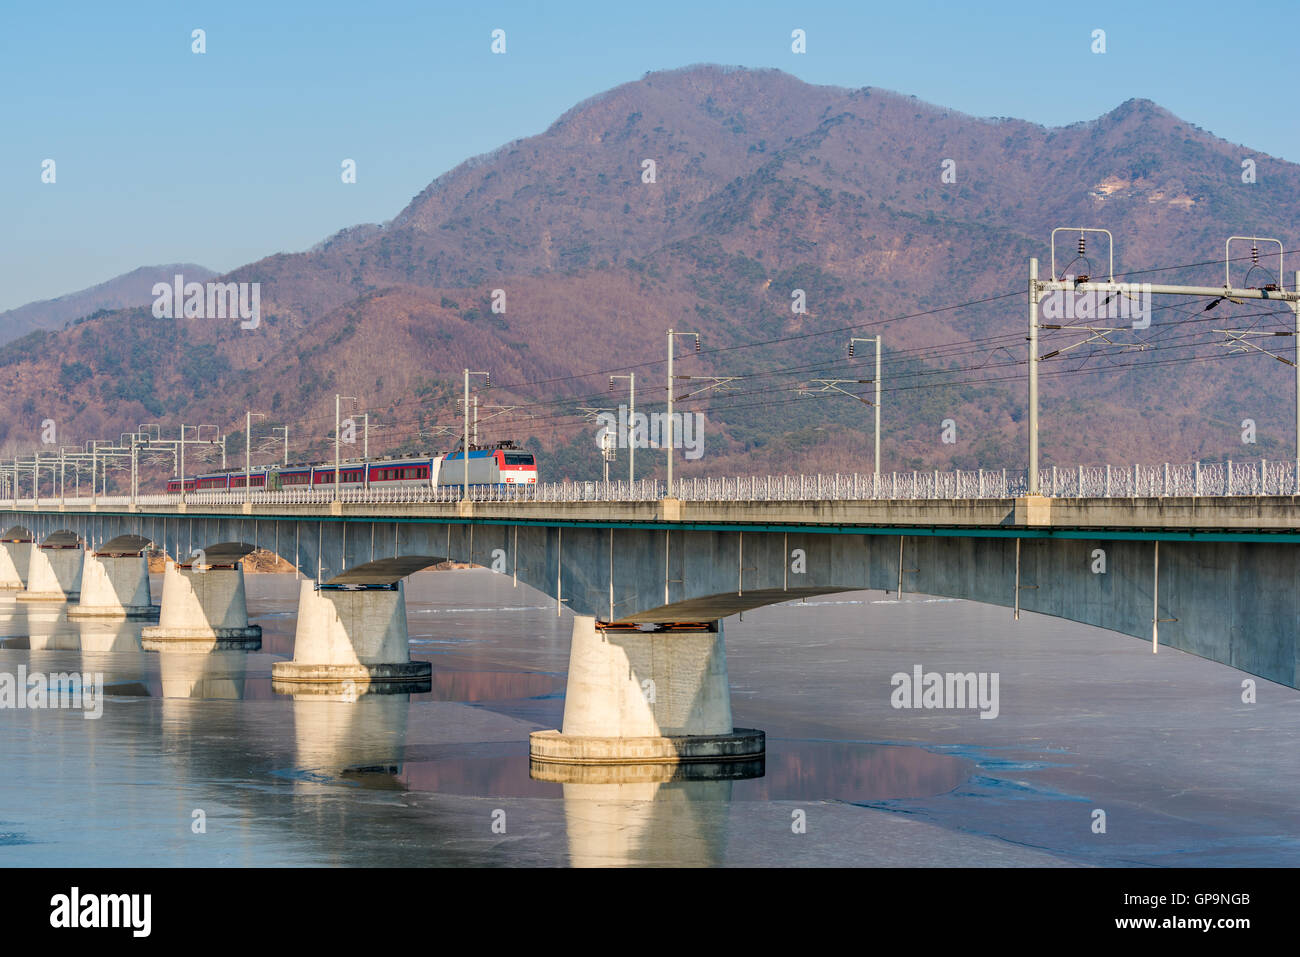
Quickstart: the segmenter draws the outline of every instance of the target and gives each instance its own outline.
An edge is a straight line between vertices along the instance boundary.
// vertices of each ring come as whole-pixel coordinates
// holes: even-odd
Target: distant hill
[[[847,397],[799,398],[801,377],[869,378],[870,360],[847,360],[845,327],[914,315],[851,334],[883,333],[886,350],[885,468],[1002,467],[1024,462],[1025,289],[1029,256],[1049,267],[1048,233],[1056,226],[1098,226],[1114,231],[1119,273],[1194,262],[1208,265],[1156,274],[1161,281],[1221,284],[1223,240],[1235,232],[1279,236],[1291,250],[1300,243],[1300,167],[1219,139],[1146,100],[1129,100],[1098,119],[1053,129],[1018,120],[975,118],[890,91],[812,86],[779,71],[703,66],[646,76],[574,106],[543,133],[478,157],[437,178],[388,223],[346,228],[304,253],[275,255],[235,270],[223,279],[261,283],[262,324],[254,331],[227,320],[159,320],[145,306],[102,315],[60,332],[37,332],[0,349],[0,398],[19,413],[0,423],[0,439],[34,437],[43,417],[57,418],[69,438],[113,435],[142,421],[211,422],[238,429],[246,408],[268,413],[262,428],[288,424],[296,456],[326,451],[335,392],[360,396],[373,413],[372,448],[447,448],[460,421],[454,403],[462,368],[491,370],[493,387],[482,402],[526,408],[483,420],[484,436],[528,439],[548,453],[549,477],[597,475],[595,428],[575,407],[613,405],[604,371],[637,366],[638,406],[662,408],[666,329],[701,332],[705,351],[678,371],[719,376],[791,371],[737,382],[732,393],[682,403],[709,413],[704,458],[682,464],[683,474],[864,469],[870,467],[869,409]],[[1043,365],[1043,463],[1126,462],[1290,455],[1294,393],[1288,370],[1263,354],[1221,361],[1209,329],[1276,321],[1228,303],[1206,316],[1202,303],[1172,303],[1146,335],[1115,334],[1116,348],[1083,347]],[[1074,270],[1102,274],[1107,252],[1095,242]],[[1187,358],[1193,340],[1207,360],[1131,366],[1154,358]],[[1242,448],[1239,422],[1256,421],[1259,444]],[[957,422],[957,444],[939,441],[941,421]],[[1242,183],[1242,158],[1257,163],[1257,183]],[[790,311],[795,289],[807,294],[807,315]],[[661,466],[662,454],[638,454],[640,470]],[[508,296],[504,315],[490,309],[497,288]],[[946,159],[954,161],[955,183],[941,181]],[[647,158],[655,162],[655,183],[642,181]],[[1073,258],[1070,236],[1057,253]]]
[[[110,311],[152,304],[151,290],[157,281],[170,281],[178,273],[203,283],[217,274],[199,265],[187,263],[142,267],[94,286],[52,299],[34,302],[0,313],[0,343],[8,342],[36,330],[60,330],[70,321],[102,311]]]

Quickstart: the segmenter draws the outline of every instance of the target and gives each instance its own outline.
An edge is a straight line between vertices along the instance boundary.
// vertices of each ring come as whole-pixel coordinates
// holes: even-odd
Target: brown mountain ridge
[[[682,406],[707,412],[706,455],[682,466],[685,475],[869,469],[869,410],[844,396],[801,400],[794,389],[810,377],[870,378],[870,360],[847,360],[847,328],[1024,290],[1030,255],[1047,264],[1052,227],[1088,225],[1114,231],[1118,272],[1221,260],[1227,235],[1259,233],[1295,247],[1300,167],[1224,142],[1145,100],[1130,100],[1096,120],[1053,129],[1018,120],[974,118],[889,91],[812,86],[780,71],[703,66],[645,76],[575,106],[544,132],[468,161],[432,182],[388,223],[344,229],[306,253],[273,255],[223,278],[262,283],[262,324],[249,331],[228,320],[155,319],[146,307],[99,315],[63,331],[40,331],[0,349],[6,417],[0,439],[31,447],[45,418],[58,420],[65,441],[112,436],[141,422],[215,422],[237,430],[246,407],[269,413],[264,427],[287,423],[301,455],[322,454],[333,423],[332,393],[362,396],[376,424],[372,448],[448,448],[434,425],[459,426],[454,400],[463,366],[493,372],[483,403],[526,407],[483,423],[484,436],[528,439],[546,452],[550,478],[598,475],[594,425],[575,412],[577,406],[610,406],[605,373],[636,366],[640,407],[663,406],[665,332],[670,326],[702,333],[704,352],[678,369],[696,375],[743,376],[728,393]],[[1157,325],[1125,351],[1082,349],[1043,371],[1043,450],[1046,465],[1291,455],[1293,385],[1277,362],[1220,351],[1193,303],[1157,313]],[[855,335],[883,334],[885,343],[884,467],[1021,467],[1024,454],[1024,294],[860,329]],[[1221,264],[1156,273],[1161,281],[1223,282]],[[1255,419],[1260,443],[1242,449],[1238,422]],[[1238,306],[1243,324],[1289,322]],[[1132,367],[1130,363],[1203,354],[1212,359]],[[945,417],[958,423],[957,445],[938,440]],[[793,289],[806,291],[808,314],[791,313]],[[1241,160],[1257,162],[1258,182],[1242,183]],[[507,295],[504,315],[489,308],[498,288]],[[638,471],[661,465],[662,455],[643,454]],[[1101,272],[1105,249],[1091,247],[1092,270]],[[955,161],[956,183],[940,181],[948,159]],[[655,162],[655,182],[642,181],[647,158]]]

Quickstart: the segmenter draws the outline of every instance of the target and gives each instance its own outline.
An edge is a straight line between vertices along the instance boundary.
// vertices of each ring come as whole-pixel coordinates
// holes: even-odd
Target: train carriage
[[[442,456],[341,462],[338,469],[339,489],[459,486],[466,482],[465,457],[461,450]],[[278,468],[212,473],[170,480],[167,486],[168,493],[200,491],[242,490],[246,487],[276,491],[297,488],[331,489],[336,485],[335,468],[332,464],[296,465]],[[471,486],[499,486],[503,489],[536,484],[538,480],[537,462],[533,453],[520,449],[512,442],[503,442],[492,448],[471,447],[468,458],[469,470],[468,481]]]

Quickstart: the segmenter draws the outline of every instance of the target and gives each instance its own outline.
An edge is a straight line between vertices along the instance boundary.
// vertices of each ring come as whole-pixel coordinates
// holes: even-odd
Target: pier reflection
[[[735,781],[761,778],[765,771],[763,758],[738,762],[638,765],[567,765],[530,761],[530,777],[561,784],[570,864],[578,867],[639,866],[662,864],[676,866],[717,866],[725,857],[727,837],[727,812]]]
[[[339,778],[364,776],[367,784],[384,787],[400,787],[396,779],[402,769],[401,757],[405,743],[411,696],[409,692],[388,690],[386,686],[360,685],[344,690],[298,690],[293,693],[294,757],[295,792],[311,793],[325,783],[335,783]]]
[[[143,654],[140,644],[140,631],[143,624],[138,621],[85,619],[68,623],[78,631],[80,649],[87,653],[122,655],[127,656],[119,660],[119,668],[129,661],[141,662]]]
[[[157,687],[151,686],[150,693],[166,699],[240,700],[244,698],[248,656],[246,652],[225,650],[197,653],[174,650],[156,652],[159,671]]]

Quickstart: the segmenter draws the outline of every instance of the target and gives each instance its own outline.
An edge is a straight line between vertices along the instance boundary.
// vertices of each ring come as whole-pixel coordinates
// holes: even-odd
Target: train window
[[[504,455],[504,461],[506,465],[535,465],[534,456],[529,453],[506,452]]]

